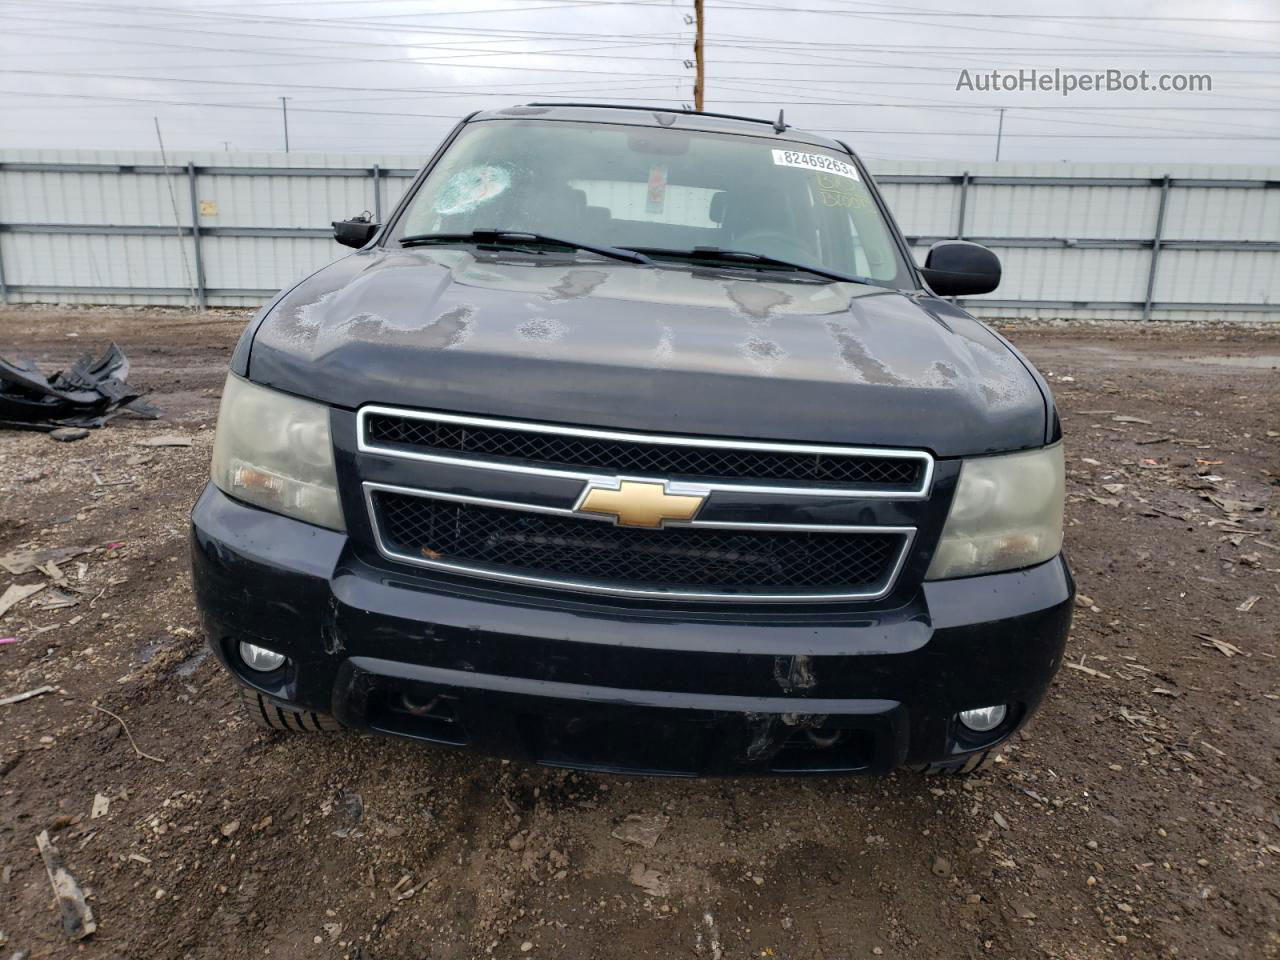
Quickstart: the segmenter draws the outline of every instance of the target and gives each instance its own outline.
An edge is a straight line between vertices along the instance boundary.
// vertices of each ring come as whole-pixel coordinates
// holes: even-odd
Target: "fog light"
[[[258,672],[271,672],[282,666],[287,659],[284,655],[260,646],[243,641],[241,641],[238,648],[240,657],[247,667]]]
[[[995,705],[963,711],[959,713],[959,720],[967,729],[981,733],[988,732],[996,728],[1005,720],[1008,708],[1004,705]]]

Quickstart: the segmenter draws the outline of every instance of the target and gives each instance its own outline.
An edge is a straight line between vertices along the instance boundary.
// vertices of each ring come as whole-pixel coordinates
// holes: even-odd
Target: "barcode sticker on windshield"
[[[842,176],[856,181],[860,180],[856,168],[850,164],[828,156],[795,151],[774,149],[772,153],[774,164]]]

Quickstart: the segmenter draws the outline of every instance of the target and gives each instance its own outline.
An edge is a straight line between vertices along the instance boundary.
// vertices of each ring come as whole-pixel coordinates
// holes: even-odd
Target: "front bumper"
[[[238,680],[283,703],[331,713],[346,725],[558,766],[674,775],[884,771],[906,764],[948,762],[1006,739],[1037,708],[1060,662],[1071,618],[1074,587],[1064,557],[1018,572],[923,584],[909,601],[881,610],[866,604],[801,610],[619,605],[567,594],[537,596],[491,585],[433,580],[361,555],[346,536],[241,504],[209,485],[192,514],[193,580],[211,648]],[[963,709],[1002,703],[1012,705],[1006,724],[986,736],[966,732],[953,718]],[[234,653],[241,639],[287,654],[291,662],[274,674],[253,674]]]

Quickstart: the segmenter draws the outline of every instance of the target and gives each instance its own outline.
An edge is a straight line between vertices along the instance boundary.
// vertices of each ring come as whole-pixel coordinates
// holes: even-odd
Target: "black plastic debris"
[[[129,361],[116,344],[112,343],[98,359],[87,353],[67,371],[59,371],[47,379],[31,360],[12,362],[0,358],[0,428],[52,431],[66,427],[99,428],[123,411],[148,420],[161,416],[160,411],[141,399],[143,392],[128,385]]]

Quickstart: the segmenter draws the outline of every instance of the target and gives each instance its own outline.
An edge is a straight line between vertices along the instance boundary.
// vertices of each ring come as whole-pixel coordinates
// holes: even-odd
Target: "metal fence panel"
[[[210,236],[202,239],[202,254],[205,266],[207,286],[212,290],[248,289],[253,290],[276,290],[293,283],[327,263],[350,252],[327,238],[236,237]],[[212,298],[226,304],[227,296]]]
[[[385,219],[407,187],[423,156],[186,153],[0,150],[0,295],[10,301],[250,305],[347,252],[327,239],[330,220],[369,211]],[[992,245],[1005,263],[1005,281],[995,294],[961,302],[979,316],[1280,319],[1280,167],[1183,166],[1041,163],[967,164],[882,162],[871,165],[897,219],[922,261],[930,242],[960,236]]]
[[[1150,187],[1117,186],[985,185],[978,183],[970,187],[970,234],[975,236],[1134,239],[1150,238],[1158,201],[1158,192]]]
[[[1175,248],[1162,251],[1156,288],[1156,300],[1163,302],[1221,302],[1272,303],[1273,309],[1280,310],[1277,300],[1277,279],[1280,275],[1280,252],[1216,251],[1179,250]]]
[[[881,183],[881,189],[898,224],[905,233],[915,235],[944,236],[953,234],[958,226],[960,190],[953,184]]]
[[[1165,233],[1167,238],[1196,239],[1250,240],[1280,242],[1280,189],[1262,189],[1256,188],[1182,189],[1171,191]]]
[[[187,244],[180,244],[174,235],[142,236],[31,234],[5,236],[4,252],[7,283],[46,286],[99,288],[114,287],[151,287],[189,289],[192,284],[190,276],[191,262]]]
[[[1146,251],[1125,249],[1069,249],[1012,248],[1000,250],[1005,280],[994,296],[998,298],[1035,301],[1106,302],[1140,303],[1144,298],[1149,255]]]

